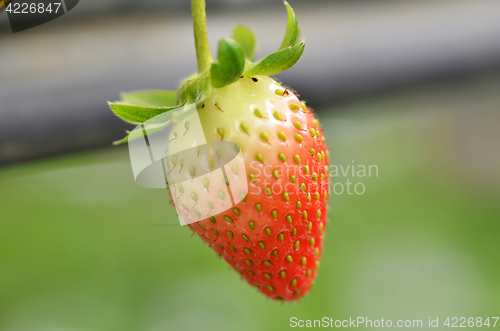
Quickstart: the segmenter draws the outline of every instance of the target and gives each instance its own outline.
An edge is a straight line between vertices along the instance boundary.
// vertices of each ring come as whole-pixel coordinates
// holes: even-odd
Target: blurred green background
[[[126,147],[118,147],[51,158],[21,165],[4,167],[0,171],[0,330],[279,330],[289,328],[291,316],[303,319],[366,317],[373,319],[422,319],[425,326],[429,318],[454,316],[475,317],[499,316],[500,312],[500,178],[499,133],[500,75],[492,73],[393,91],[317,110],[321,124],[327,135],[332,165],[378,165],[378,177],[336,177],[333,182],[363,182],[367,190],[362,195],[332,194],[325,246],[319,273],[314,290],[298,303],[271,302],[247,284],[196,237],[191,237],[188,229],[170,225],[176,218],[165,191],[142,189],[134,183]]]
[[[122,138],[129,127],[111,114],[105,101],[118,99],[119,92],[140,89],[174,89],[181,78],[197,70],[188,0],[82,0],[74,9],[56,20],[24,32],[12,33],[4,10],[0,12],[0,331],[52,331],[289,330],[291,317],[308,321],[328,317],[337,320],[364,317],[374,320],[422,320],[425,330],[429,319],[439,318],[441,330],[446,317],[491,317],[500,315],[500,29],[499,0],[394,1],[380,0],[292,0],[307,45],[302,59],[291,69],[276,77],[296,90],[315,110],[327,137],[332,167],[377,166],[379,176],[360,177],[340,171],[332,183],[345,185],[343,194],[332,193],[320,272],[312,292],[297,303],[271,302],[244,281],[186,228],[179,227],[166,191],[140,188],[134,182],[126,146],[110,147],[111,141]],[[208,32],[214,55],[218,36],[228,37],[235,22],[247,25],[255,30],[259,44],[258,58],[277,50],[285,29],[286,13],[281,0],[207,0]],[[365,185],[364,195],[346,193],[346,181]]]

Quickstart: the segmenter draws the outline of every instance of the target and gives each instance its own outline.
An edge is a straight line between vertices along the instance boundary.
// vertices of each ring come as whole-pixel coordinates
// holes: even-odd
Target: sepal
[[[233,31],[232,37],[235,41],[239,43],[242,49],[246,59],[250,61],[254,61],[255,59],[257,45],[255,36],[252,30],[245,26],[241,25],[236,25]]]
[[[287,9],[288,15],[288,20],[286,32],[285,36],[281,45],[279,49],[280,50],[284,49],[288,47],[292,47],[296,45],[299,38],[300,31],[299,30],[298,22],[295,15],[294,11],[290,5],[285,1],[284,3]]]
[[[288,69],[294,65],[300,58],[304,50],[305,42],[302,42],[292,47],[288,47],[269,55],[260,61],[254,66],[245,71],[242,75],[264,75],[268,76],[276,74],[284,71]]]
[[[221,88],[238,80],[243,72],[245,65],[245,55],[239,43],[232,39],[226,38],[219,39],[218,54],[218,61],[212,64],[210,71],[212,86],[215,88]]]

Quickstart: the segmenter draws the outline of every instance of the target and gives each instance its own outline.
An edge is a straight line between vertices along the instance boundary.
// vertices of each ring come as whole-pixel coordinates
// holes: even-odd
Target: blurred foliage
[[[366,188],[364,195],[332,194],[324,254],[319,275],[313,292],[297,303],[272,302],[254,290],[187,229],[174,225],[177,221],[165,191],[145,189],[135,186],[125,146],[67,156],[1,169],[0,177],[0,330],[278,330],[289,328],[289,318],[318,319],[327,316],[337,319],[362,316],[374,319],[423,319],[451,316],[498,316],[500,307],[500,219],[498,157],[498,127],[498,81],[486,81],[442,88],[430,87],[357,102],[319,113],[321,124],[327,134],[332,165],[378,165],[378,177],[337,176],[333,183],[362,182]]]

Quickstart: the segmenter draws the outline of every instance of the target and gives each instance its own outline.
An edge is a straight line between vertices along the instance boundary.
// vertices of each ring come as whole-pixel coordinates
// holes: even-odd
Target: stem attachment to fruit
[[[207,33],[206,22],[205,0],[191,0],[194,33],[196,53],[198,65],[198,73],[201,74],[209,70],[213,61],[210,50]]]

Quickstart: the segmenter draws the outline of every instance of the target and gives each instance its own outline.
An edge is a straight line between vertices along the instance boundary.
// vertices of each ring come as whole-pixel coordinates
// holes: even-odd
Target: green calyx
[[[109,102],[110,109],[119,117],[125,121],[134,124],[141,124],[150,119],[168,111],[192,103],[200,105],[210,94],[212,88],[222,88],[235,82],[242,76],[255,76],[259,75],[268,76],[276,74],[286,70],[293,66],[302,55],[305,45],[304,41],[298,42],[300,32],[295,14],[290,5],[285,1],[288,14],[288,22],[285,36],[279,49],[275,52],[254,63],[257,45],[254,33],[247,27],[238,24],[233,31],[232,38],[219,38],[217,60],[213,60],[209,50],[206,29],[205,4],[203,0],[192,0],[193,14],[193,22],[199,72],[185,79],[180,85],[177,91],[165,91],[155,90],[135,91],[122,94],[120,102]],[[128,137],[114,143],[117,144],[126,142]]]
[[[218,62],[213,63],[211,69],[211,80],[213,88],[221,88],[234,82],[242,76],[259,75],[270,76],[286,70],[293,66],[299,59],[304,51],[305,42],[298,43],[299,33],[299,28],[295,14],[291,6],[285,0],[285,5],[288,12],[288,22],[285,36],[279,50],[269,55],[257,62],[253,62],[255,58],[256,50],[256,43],[255,36],[249,28],[238,24],[234,29],[232,39],[222,39],[219,41],[218,58]]]
[[[286,33],[282,43],[278,51],[269,55],[257,62],[253,62],[255,58],[256,50],[256,43],[255,36],[249,28],[238,24],[234,29],[232,39],[222,39],[219,41],[218,56],[218,61],[213,63],[211,69],[211,83],[214,88],[220,88],[230,84],[238,80],[241,76],[260,75],[270,76],[286,70],[293,66],[299,59],[304,51],[305,42],[298,43],[299,33],[299,29],[295,13],[289,4],[285,2],[288,13],[288,21]]]
[[[211,81],[213,88],[221,88],[234,82],[239,79],[245,68],[245,54],[242,48],[238,42],[232,39],[221,38],[219,41],[218,54],[218,61],[213,63],[210,70]]]

